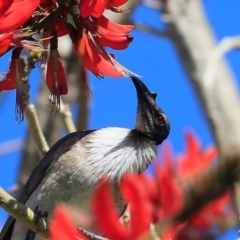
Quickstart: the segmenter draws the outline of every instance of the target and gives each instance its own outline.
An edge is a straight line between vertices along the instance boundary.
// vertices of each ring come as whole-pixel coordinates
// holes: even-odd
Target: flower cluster
[[[191,239],[212,239],[211,232],[211,228],[215,225],[223,227],[222,220],[227,218],[231,218],[233,214],[229,208],[230,202],[229,193],[215,200],[205,207],[194,214],[186,221],[182,223],[170,222],[180,212],[184,205],[184,200],[181,182],[189,180],[194,175],[207,168],[217,158],[217,150],[214,146],[203,150],[196,136],[189,131],[186,136],[186,153],[177,158],[177,162],[173,160],[172,152],[168,145],[165,145],[163,151],[164,166],[155,165],[155,175],[151,176],[143,174],[139,175],[126,175],[120,183],[120,189],[123,196],[129,207],[130,217],[129,222],[123,224],[119,219],[118,211],[114,204],[114,200],[109,185],[107,181],[102,181],[96,191],[92,200],[92,207],[95,219],[94,224],[105,237],[109,239],[127,240],[142,239],[153,239],[149,228],[151,223],[155,223],[158,232],[163,240],[173,239],[178,240],[182,239],[186,240]],[[54,216],[50,224],[51,240],[59,239],[63,236],[68,239],[89,239],[81,232],[77,232],[66,208],[61,206],[56,208]],[[174,167],[174,161],[177,165],[177,167]]]
[[[161,171],[157,171],[155,177],[151,177],[144,175],[126,175],[122,180],[120,184],[120,189],[123,196],[129,207],[130,215],[129,222],[124,224],[119,221],[119,213],[114,203],[114,200],[107,180],[103,180],[97,188],[92,200],[92,209],[95,217],[94,222],[98,229],[107,239],[130,240],[138,239],[142,236],[149,236],[150,224],[162,220],[168,219],[176,215],[181,209],[183,201],[180,187],[176,181],[171,179],[166,176],[158,175]],[[60,214],[67,215],[67,212],[63,213],[64,209],[61,206],[56,208],[54,217],[50,224],[51,240],[59,239],[60,234],[64,236],[68,235],[68,239],[87,239],[87,236],[83,237],[81,232],[77,233],[76,228],[67,226],[73,225],[68,221],[69,215],[65,220],[59,219]],[[66,222],[66,228],[63,228],[63,222]],[[61,227],[62,231],[55,231]]]
[[[170,238],[178,240],[185,239],[185,240],[196,239],[213,239],[213,234],[217,234],[217,230],[226,229],[234,222],[235,216],[233,209],[231,207],[231,202],[229,193],[226,193],[225,195],[215,200],[194,214],[185,222],[181,224],[173,224],[164,232],[161,239],[168,239]],[[167,163],[167,169],[171,169],[169,177],[179,180],[183,185],[185,181],[192,181],[193,179],[197,179],[197,175],[208,168],[213,164],[217,157],[218,152],[216,147],[212,146],[204,150],[203,150],[197,137],[190,131],[186,133],[186,152],[178,157],[174,160],[170,147],[165,144],[163,151],[163,157]],[[196,181],[194,181],[196,189],[198,186]],[[211,231],[215,226],[215,232]],[[174,163],[176,166],[174,169]]]
[[[115,59],[114,55],[107,52],[104,47],[108,47],[119,50],[127,48],[130,43],[133,39],[129,34],[133,27],[132,25],[122,25],[112,22],[103,15],[104,10],[107,9],[117,12],[127,12],[128,10],[118,8],[128,0],[82,0],[78,1],[74,0],[0,0],[0,56],[11,50],[12,54],[9,72],[0,83],[0,91],[16,89],[19,93],[22,74],[19,58],[23,48],[42,53],[41,59],[47,59],[46,82],[55,102],[59,105],[60,99],[60,95],[68,93],[68,87],[63,65],[58,52],[58,38],[68,34],[72,41],[76,54],[79,58],[79,66],[81,70],[81,81],[83,88],[91,94],[85,71],[86,68],[97,76],[102,79],[105,75],[113,77],[129,76],[134,74],[119,64]],[[17,105],[21,113],[22,107],[17,99]],[[40,40],[36,40],[35,36],[40,34]],[[73,20],[69,21],[69,16]]]

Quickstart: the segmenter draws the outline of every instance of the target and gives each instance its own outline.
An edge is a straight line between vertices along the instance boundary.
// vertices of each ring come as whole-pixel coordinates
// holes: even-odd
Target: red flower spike
[[[0,32],[3,32],[1,33],[12,31],[16,29],[20,26],[24,24],[31,16],[38,6],[39,2],[39,0],[25,0],[21,1],[14,1],[11,5],[6,11],[0,18]]]
[[[0,55],[4,54],[6,52],[10,45],[13,38],[13,32],[9,32],[9,33],[4,34],[0,36]]]
[[[12,58],[10,64],[9,70],[6,76],[3,80],[4,81],[0,81],[0,92],[4,90],[11,90],[16,89],[16,104],[15,111],[16,119],[20,124],[21,120],[22,122],[24,118],[23,110],[24,112],[24,106],[21,89],[20,87],[20,83],[22,79],[20,61],[18,57],[17,59],[18,54],[20,57],[21,50],[19,49],[14,49],[12,53]]]
[[[117,71],[107,55],[103,54],[104,53],[99,52],[97,48],[89,37],[85,32],[83,35],[85,41],[86,47],[86,52],[83,58],[83,63],[86,68],[96,74],[109,75],[107,76],[116,77],[121,77],[122,75],[123,74],[118,71]]]
[[[53,215],[53,218],[50,223],[49,225],[50,235],[51,235],[49,239],[48,237],[48,240],[65,240],[67,239],[72,240],[76,240],[80,239],[85,240],[89,239],[85,236],[79,231],[77,231],[77,227],[73,224],[71,219],[67,213],[67,212],[63,205],[62,207],[61,205],[55,208]]]
[[[92,12],[96,3],[99,0],[81,0],[79,3],[79,4],[78,8],[79,6],[80,15],[84,18],[85,18],[91,15]]]
[[[50,50],[50,52],[47,66],[46,77],[46,82],[49,89],[54,97],[56,102],[59,107],[60,104],[60,95],[62,94],[66,95],[68,92],[68,88],[65,74],[62,62],[57,49],[52,49],[54,50]]]

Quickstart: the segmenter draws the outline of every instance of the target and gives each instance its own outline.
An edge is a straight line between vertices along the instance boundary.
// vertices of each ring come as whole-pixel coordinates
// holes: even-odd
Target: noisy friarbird
[[[129,172],[134,173],[141,173],[148,167],[156,156],[157,148],[167,137],[170,131],[170,125],[167,117],[163,111],[155,102],[157,94],[150,92],[143,82],[135,77],[130,77],[137,91],[138,105],[135,129],[131,129],[112,127],[71,133],[58,141],[53,146],[42,159],[31,175],[19,196],[18,200],[34,210],[37,206],[43,212],[48,212],[48,220],[50,220],[55,206],[61,202],[89,211],[90,211],[90,201],[92,194],[100,179],[107,177],[115,188],[114,191],[120,214],[124,209],[125,203],[120,199],[117,185],[125,173]],[[28,230],[24,225],[13,218],[9,217],[0,235],[0,240],[23,240],[27,239]],[[34,239],[39,240],[44,239],[37,234]]]

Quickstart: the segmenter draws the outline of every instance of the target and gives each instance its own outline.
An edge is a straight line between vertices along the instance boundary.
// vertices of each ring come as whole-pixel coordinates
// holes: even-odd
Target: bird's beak
[[[151,98],[155,103],[156,96],[157,98],[157,93],[151,93],[146,86],[142,81],[135,77],[131,77],[132,80],[136,89],[138,97],[138,101],[142,102],[141,103],[145,102],[146,103],[149,99],[151,102]]]
[[[169,133],[170,127],[169,122],[166,116],[161,108],[156,104],[155,100],[157,96],[157,93],[153,93],[149,91],[149,90],[146,86],[142,81],[135,77],[130,77],[133,82],[137,92],[138,100],[138,108],[136,125],[136,129],[141,132],[145,134],[150,138],[154,140],[159,144],[166,138]]]
[[[153,92],[155,93],[150,92],[148,88],[146,86],[142,81],[135,77],[131,77],[132,80],[135,86],[137,92],[138,100],[138,107],[141,107],[145,109],[145,111],[147,107],[148,111],[152,112],[152,110],[160,110],[162,111],[157,105],[155,101],[156,97],[157,97],[157,93]]]

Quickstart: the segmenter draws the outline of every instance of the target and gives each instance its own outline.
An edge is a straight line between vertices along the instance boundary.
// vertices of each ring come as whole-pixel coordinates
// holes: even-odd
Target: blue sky
[[[167,141],[171,142],[175,153],[180,153],[184,151],[184,131],[189,128],[194,130],[201,140],[204,147],[213,144],[213,139],[195,92],[190,83],[176,53],[174,46],[167,39],[163,39],[135,30],[132,33],[134,40],[126,50],[122,51],[114,52],[118,61],[123,65],[139,75],[143,76],[142,79],[151,91],[158,92],[157,102],[163,108],[170,120],[171,124],[171,132]],[[112,126],[134,128],[135,122],[137,102],[135,89],[131,81],[124,78],[114,79],[107,77],[103,80],[99,81],[95,76],[90,74],[90,81],[94,97],[91,102],[89,129],[95,129],[103,127]],[[203,1],[207,16],[212,26],[218,42],[226,36],[234,36],[240,34],[240,13],[239,8],[240,4],[238,0],[225,1],[221,0],[214,0],[210,1]],[[15,121],[15,91],[0,93],[0,111],[1,115],[0,120],[0,149],[3,142],[14,140],[23,140],[26,133],[26,122],[19,124]],[[0,155],[0,186],[8,190],[15,182],[21,154],[20,152],[15,152],[7,154]],[[140,5],[133,15],[133,19],[149,24],[164,30],[164,25],[159,22],[159,15],[157,11],[148,9]],[[239,64],[240,62],[240,53],[236,50],[227,54],[226,59],[229,63],[239,86],[240,72]],[[40,77],[38,69],[31,76],[31,98],[34,103]],[[10,55],[1,58],[0,72],[7,72]],[[0,227],[4,222],[7,215],[0,209]],[[236,231],[231,236],[231,240],[236,238]],[[229,235],[223,239],[230,239]],[[48,105],[45,110],[48,111]]]

